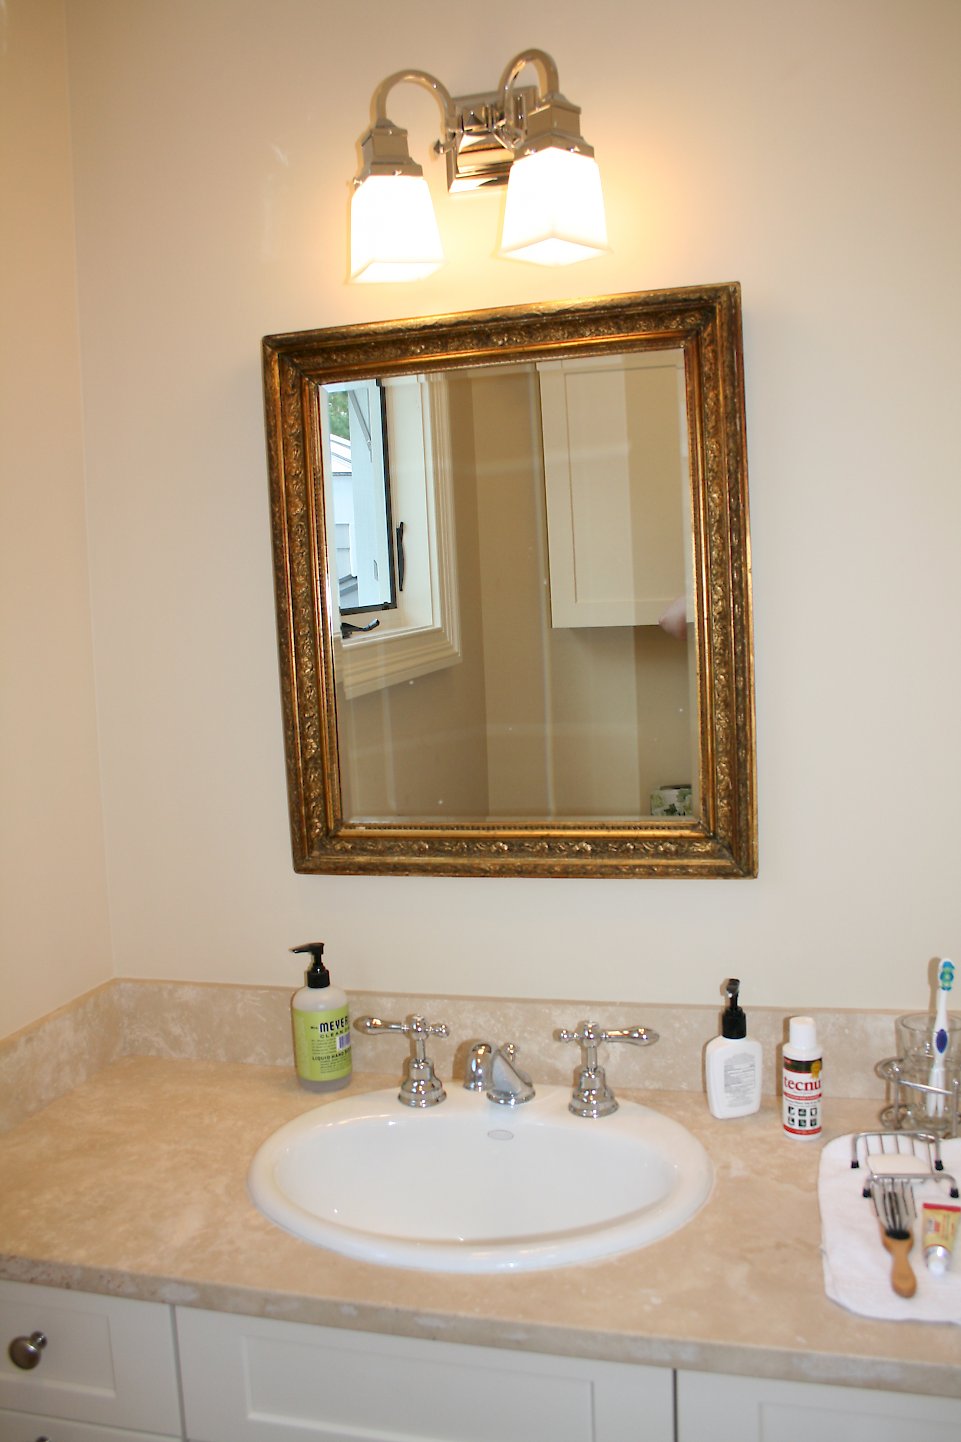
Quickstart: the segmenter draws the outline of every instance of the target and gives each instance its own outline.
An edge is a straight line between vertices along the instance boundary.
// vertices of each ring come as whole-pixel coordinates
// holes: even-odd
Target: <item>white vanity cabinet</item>
[[[926,1437],[961,1437],[961,1400],[949,1398],[761,1378],[681,1371],[677,1375],[677,1442],[796,1442],[807,1437],[822,1442],[919,1442]]]
[[[166,1442],[183,1437],[171,1308],[164,1305],[3,1281],[0,1288],[0,1442],[32,1442],[45,1437],[51,1442]],[[26,1365],[16,1365],[10,1349]]]
[[[916,1442],[925,1435],[961,1436],[961,1400],[845,1387],[548,1356],[503,1347],[492,1348],[331,1328],[102,1296],[3,1281],[0,1285],[0,1442],[236,1442],[496,1442],[797,1442],[808,1435],[822,1442]],[[15,1354],[34,1366],[17,1366],[9,1353],[16,1338]]]
[[[523,1352],[349,1331],[178,1308],[177,1321],[187,1435],[191,1442],[292,1442],[305,1438],[336,1442],[362,1438],[367,1442],[607,1442],[673,1442],[673,1375],[669,1369],[585,1361]]]

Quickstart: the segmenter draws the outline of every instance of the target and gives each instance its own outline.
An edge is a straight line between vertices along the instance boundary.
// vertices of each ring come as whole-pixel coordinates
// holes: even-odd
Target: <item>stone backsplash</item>
[[[119,979],[102,986],[0,1042],[0,1131],[11,1127],[122,1056],[134,1055],[272,1066],[292,1066],[289,987]],[[376,993],[350,992],[352,1017],[368,1013],[396,1021],[415,1011],[450,1027],[450,1038],[432,1040],[431,1053],[441,1078],[462,1074],[465,1049],[473,1039],[516,1043],[524,1068],[541,1083],[569,1083],[577,1057],[574,1047],[553,1040],[554,1030],[588,1019],[613,1029],[642,1024],[658,1032],[661,1040],[653,1047],[608,1046],[601,1057],[614,1088],[702,1091],[704,1045],[718,1032],[721,1006],[665,1005],[589,1001]],[[824,1011],[815,1013],[825,1061],[825,1097],[884,1099],[884,1086],[875,1073],[876,1062],[895,1053],[895,1012]],[[752,1007],[748,1014],[750,1032],[764,1047],[764,1091],[774,1094],[779,1076],[780,1051],[790,1013],[778,1008]],[[407,1044],[401,1036],[367,1036],[353,1032],[354,1065],[357,1070],[400,1075]]]

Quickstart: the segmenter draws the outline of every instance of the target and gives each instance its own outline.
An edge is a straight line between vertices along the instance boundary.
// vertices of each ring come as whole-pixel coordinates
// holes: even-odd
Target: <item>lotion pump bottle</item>
[[[295,992],[291,1000],[295,1063],[299,1085],[308,1091],[325,1092],[341,1089],[349,1083],[352,1070],[350,1026],[347,994],[331,985],[330,974],[323,962],[324,943],[314,942],[291,948],[294,953],[309,953],[314,958],[305,975],[305,986]]]
[[[748,1115],[759,1111],[761,1098],[762,1050],[760,1042],[747,1036],[746,1016],[738,1001],[740,981],[732,977],[724,986],[729,1001],[722,1018],[722,1033],[708,1043],[705,1052],[705,1074],[709,1108],[714,1116],[723,1119]]]

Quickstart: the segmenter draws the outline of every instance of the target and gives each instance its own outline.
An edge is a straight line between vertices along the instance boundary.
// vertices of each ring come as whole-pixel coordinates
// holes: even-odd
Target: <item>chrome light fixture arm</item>
[[[371,116],[372,126],[389,123],[386,111],[387,95],[397,85],[403,83],[416,83],[430,91],[435,97],[440,105],[446,126],[454,108],[452,97],[444,85],[434,75],[416,68],[396,72],[382,81],[373,94],[371,104]]]
[[[503,71],[498,88],[501,99],[501,109],[507,110],[508,91],[525,65],[532,64],[538,68],[541,78],[541,86],[540,99],[545,99],[557,93],[559,89],[559,75],[556,63],[548,53],[540,49],[533,48],[521,52],[510,61]]]
[[[503,71],[497,90],[495,132],[507,148],[515,153],[527,137],[527,114],[512,118],[511,94],[514,83],[521,72],[528,64],[535,66],[539,73],[540,83],[537,91],[533,93],[528,109],[532,112],[557,96],[559,89],[559,76],[556,64],[550,55],[539,49],[530,49],[520,53],[511,60]]]
[[[411,158],[407,141],[407,131],[393,123],[387,115],[387,98],[393,88],[402,83],[416,83],[431,92],[436,98],[441,109],[445,135],[450,135],[455,105],[447,89],[436,77],[425,71],[411,69],[393,73],[380,83],[371,97],[371,125],[360,141],[363,159],[362,168],[353,183],[358,186],[371,175],[423,175],[422,167]],[[442,142],[438,142],[438,148],[444,148]]]
[[[584,140],[580,130],[580,109],[560,93],[558,69],[552,57],[537,48],[519,53],[504,70],[499,87],[500,105],[505,127],[509,124],[509,92],[516,78],[527,64],[535,65],[541,76],[541,85],[534,104],[525,115],[523,129],[512,131],[510,144],[516,158],[549,147],[559,147],[590,157],[594,155],[593,147]]]

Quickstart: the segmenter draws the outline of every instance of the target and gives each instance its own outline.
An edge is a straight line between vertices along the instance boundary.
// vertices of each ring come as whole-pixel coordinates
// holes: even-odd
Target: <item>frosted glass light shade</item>
[[[598,165],[592,157],[552,146],[517,158],[511,167],[506,198],[500,255],[553,266],[573,263],[608,251],[604,206]]]
[[[443,251],[427,182],[422,175],[373,175],[367,177],[354,191],[351,201],[351,280],[358,282],[383,282],[417,280],[430,274],[443,263]]]

